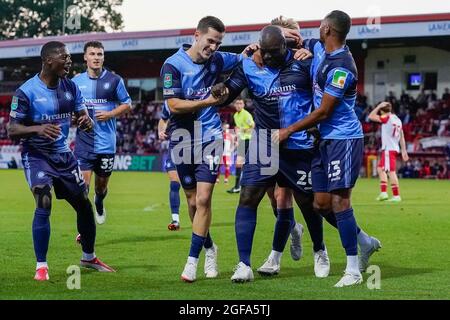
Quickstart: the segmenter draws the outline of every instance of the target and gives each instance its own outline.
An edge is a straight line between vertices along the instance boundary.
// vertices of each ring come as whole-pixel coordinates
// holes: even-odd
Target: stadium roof
[[[57,40],[65,42],[72,53],[82,53],[85,41],[96,40],[102,41],[107,51],[161,50],[178,48],[182,43],[192,43],[195,29],[179,29],[174,30],[131,32],[97,33],[90,33],[60,36],[0,41],[0,58],[9,58],[32,57],[39,56],[41,45],[52,40]],[[352,18],[352,26],[348,38],[350,40],[378,39],[401,38],[419,37],[450,36],[450,13],[414,15],[402,16],[389,16],[378,18]],[[223,46],[242,46],[258,41],[259,32],[265,24],[256,24],[252,25],[229,26],[223,42]],[[319,38],[318,28],[321,20],[313,21],[299,21],[303,38]]]

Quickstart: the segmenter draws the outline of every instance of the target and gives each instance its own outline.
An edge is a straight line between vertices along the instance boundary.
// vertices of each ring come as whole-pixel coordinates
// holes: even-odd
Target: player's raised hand
[[[103,110],[100,110],[95,112],[95,116],[98,121],[106,121],[112,118],[111,112]]]
[[[78,127],[82,130],[88,132],[92,130],[94,123],[93,125],[93,120],[91,119],[87,113],[85,114],[83,114],[78,117],[77,122]]]
[[[303,43],[303,40],[301,36],[300,32],[297,28],[296,30],[292,29],[285,28],[281,28],[283,32],[283,34],[288,42],[293,41],[296,43],[296,47],[300,48]]]
[[[260,50],[257,51],[252,54],[252,59],[255,64],[259,67],[262,68],[264,64],[262,55]]]
[[[59,137],[61,133],[61,129],[59,125],[47,123],[48,124],[43,124],[39,126],[37,134],[40,136],[44,137],[51,140],[55,140]]]
[[[294,55],[294,59],[299,60],[304,60],[313,57],[313,54],[308,50],[304,48],[303,48],[296,50],[296,51]]]
[[[247,57],[252,56],[255,52],[259,50],[259,45],[258,43],[254,43],[247,46],[242,53],[245,57]]]
[[[388,102],[382,102],[378,104],[375,108],[375,109],[379,110],[383,108],[388,106],[389,105],[391,104]]]

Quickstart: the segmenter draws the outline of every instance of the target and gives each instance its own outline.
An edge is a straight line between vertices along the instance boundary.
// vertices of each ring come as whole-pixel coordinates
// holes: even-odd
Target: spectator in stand
[[[437,135],[440,136],[446,136],[448,132],[447,133],[447,128],[450,122],[449,119],[446,119],[439,121],[439,127],[437,131]]]
[[[392,106],[392,110],[397,114],[399,110],[399,102],[396,97],[393,91],[389,91],[389,95],[387,97],[386,95],[385,101],[389,102]]]
[[[0,140],[6,139],[8,138],[7,133],[6,127],[5,127],[1,121],[0,122]],[[2,118],[0,118],[0,119],[4,119]]]
[[[10,161],[8,163],[8,168],[11,169],[17,169],[18,167],[18,165],[16,160],[13,156]]]
[[[417,158],[419,159],[415,159],[413,163],[414,168],[414,172],[415,171],[419,173],[422,169],[422,162],[421,158]]]
[[[421,90],[417,98],[416,97],[416,102],[421,105],[425,103],[427,101],[427,97],[424,91],[424,89],[421,89]]]
[[[400,102],[403,104],[409,104],[410,100],[410,98],[408,94],[403,90],[402,89],[402,93],[400,98]]]
[[[437,100],[437,96],[432,89],[431,91],[430,89],[430,93],[427,96],[427,100],[428,102],[432,102]]]
[[[405,125],[410,123],[411,121],[411,116],[410,111],[411,110],[407,109],[405,110],[405,114],[402,120],[402,123]]]
[[[431,169],[430,164],[428,160],[426,160],[420,172],[419,177],[421,178],[425,178],[431,175]]]
[[[399,171],[400,176],[403,178],[417,178],[414,167],[411,161],[408,161]]]
[[[450,143],[448,143],[445,149],[446,155],[446,159],[447,163],[446,168],[446,178],[450,178]]]
[[[156,107],[155,116],[155,120],[157,120],[161,119],[162,113],[162,107],[163,106],[159,105]]]
[[[449,88],[445,88],[445,92],[443,93],[442,98],[443,101],[447,101],[450,100],[450,95]]]
[[[435,162],[431,168],[431,175],[436,177],[437,178],[442,178],[443,173],[444,169],[442,165],[437,162]]]

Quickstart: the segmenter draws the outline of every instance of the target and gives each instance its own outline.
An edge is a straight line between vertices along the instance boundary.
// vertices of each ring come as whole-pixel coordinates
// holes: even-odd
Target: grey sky
[[[322,18],[329,12],[335,9],[339,9],[346,12],[352,17],[399,15],[450,12],[450,1],[446,0],[370,0],[366,1],[323,0],[302,1],[296,0],[275,0],[273,5],[269,5],[269,1],[255,1],[231,0],[216,1],[160,0],[125,0],[121,9],[125,22],[125,31],[139,31],[193,28],[201,17],[208,15],[218,16],[227,26],[261,23],[266,23],[276,16],[282,15],[299,20],[318,20]]]

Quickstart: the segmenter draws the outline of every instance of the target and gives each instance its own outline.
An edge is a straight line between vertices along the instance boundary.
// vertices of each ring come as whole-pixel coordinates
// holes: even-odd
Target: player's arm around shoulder
[[[189,100],[177,98],[171,98],[166,100],[168,106],[171,113],[176,114],[190,113],[195,112],[201,109],[222,104],[226,100],[228,96],[228,89],[225,87],[215,88],[217,85],[211,89],[211,94],[204,99],[200,100]],[[223,92],[216,94],[213,92]]]
[[[163,83],[163,97],[171,113],[176,114],[191,113],[210,106],[218,104],[219,100],[215,99],[213,95],[208,95],[205,99],[199,100],[190,100],[185,98],[183,89],[182,72],[182,68],[177,61],[166,61],[162,67],[160,76]]]

